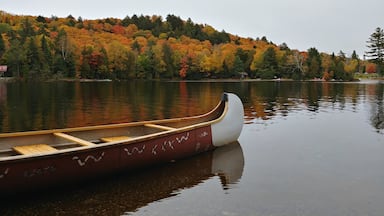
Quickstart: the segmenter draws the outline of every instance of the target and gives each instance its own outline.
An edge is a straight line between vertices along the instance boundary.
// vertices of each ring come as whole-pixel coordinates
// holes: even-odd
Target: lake
[[[193,157],[136,171],[105,177],[77,185],[57,187],[57,191],[46,191],[10,200],[3,197],[0,206],[0,215],[140,215],[163,216],[184,215],[262,216],[267,215],[281,216],[304,215],[317,216],[330,215],[369,216],[382,215],[384,211],[384,81],[363,81],[355,83],[272,81],[253,81],[191,82],[132,81],[128,82],[102,82],[0,83],[0,132],[7,132],[59,128],[187,116],[205,113],[217,104],[223,91],[236,93],[244,103],[245,121],[239,140],[231,145]]]

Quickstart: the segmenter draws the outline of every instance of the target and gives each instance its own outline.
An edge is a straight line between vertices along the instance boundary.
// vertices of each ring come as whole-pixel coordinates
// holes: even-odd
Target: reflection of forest
[[[384,131],[382,131],[384,128],[384,84],[380,84],[382,85],[377,85],[374,91],[375,91],[375,99],[372,103],[371,118],[370,118],[372,125],[377,131],[379,133],[384,133]]]
[[[139,82],[92,82],[88,83],[70,82],[38,83],[8,83],[5,90],[8,94],[7,100],[0,101],[0,114],[4,114],[0,121],[0,131],[4,132],[34,130],[82,126],[124,122],[188,116],[205,113],[214,107],[220,100],[220,95],[214,96],[214,100],[207,100],[211,94],[208,86],[203,91],[189,90],[189,87],[177,82],[171,83],[137,81]],[[200,98],[205,98],[204,103],[197,101]]]
[[[371,125],[378,130],[384,129],[384,105],[383,103],[384,85],[379,83],[369,83],[365,84],[357,83],[339,83],[317,82],[305,82],[301,83],[291,82],[262,82],[257,85],[252,85],[246,96],[247,100],[245,106],[245,117],[248,122],[254,119],[260,119],[267,120],[272,118],[277,115],[285,116],[294,111],[307,110],[311,112],[317,112],[323,108],[337,109],[342,110],[348,108],[354,110],[359,103],[366,102],[372,105],[371,114]]]
[[[378,130],[383,129],[383,84],[377,82],[355,83],[309,82],[277,82],[273,81],[243,82],[166,82],[134,81],[130,82],[92,82],[88,83],[70,82],[36,83],[9,83],[1,86],[0,103],[0,132],[46,129],[81,126],[133,121],[179,117],[205,113],[214,107],[218,102],[223,91],[235,92],[243,99],[246,120],[250,122],[254,119],[268,120],[277,116],[287,116],[292,112],[305,110],[315,113],[322,109],[350,109],[355,110],[359,104],[364,103],[372,104],[370,119],[372,126]]]

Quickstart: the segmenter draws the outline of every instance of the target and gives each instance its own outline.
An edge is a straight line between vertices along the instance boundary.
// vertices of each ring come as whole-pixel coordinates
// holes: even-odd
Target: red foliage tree
[[[369,73],[376,73],[376,64],[372,63],[368,63],[366,67],[366,72]]]
[[[115,25],[112,27],[112,31],[113,33],[123,35],[125,32],[125,30],[123,26],[119,25]]]
[[[186,77],[189,67],[188,61],[188,57],[186,56],[182,58],[181,61],[181,69],[179,71],[179,76],[184,79]]]

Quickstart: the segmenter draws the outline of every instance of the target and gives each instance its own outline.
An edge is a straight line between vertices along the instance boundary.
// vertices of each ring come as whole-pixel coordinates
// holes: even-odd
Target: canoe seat
[[[160,125],[149,123],[143,125],[147,127],[155,128],[163,130],[175,130],[176,128],[166,126]]]
[[[117,136],[113,137],[108,137],[100,138],[101,141],[105,142],[109,142],[118,141],[130,139],[132,137],[124,136]]]
[[[46,153],[50,152],[59,151],[53,147],[46,144],[30,144],[32,145],[17,146],[13,147],[14,150],[19,153],[24,155],[37,154]]]
[[[71,135],[59,132],[55,133],[53,133],[55,136],[63,138],[76,143],[83,146],[91,146],[95,145],[95,144],[86,140],[85,140],[72,136]]]

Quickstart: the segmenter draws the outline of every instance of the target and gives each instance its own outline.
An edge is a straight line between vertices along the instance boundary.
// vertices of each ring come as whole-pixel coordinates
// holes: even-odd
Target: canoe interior
[[[105,125],[63,129],[23,132],[0,134],[0,161],[5,160],[14,156],[23,155],[22,151],[37,155],[41,149],[40,154],[45,154],[44,149],[51,150],[65,150],[76,149],[80,147],[112,143],[117,143],[121,140],[128,144],[132,139],[132,142],[138,141],[142,138],[148,139],[152,136],[164,135],[168,132],[173,132],[185,130],[192,127],[198,127],[203,125],[207,125],[218,119],[225,114],[226,101],[222,100],[211,112],[200,116],[161,120],[140,122]]]

